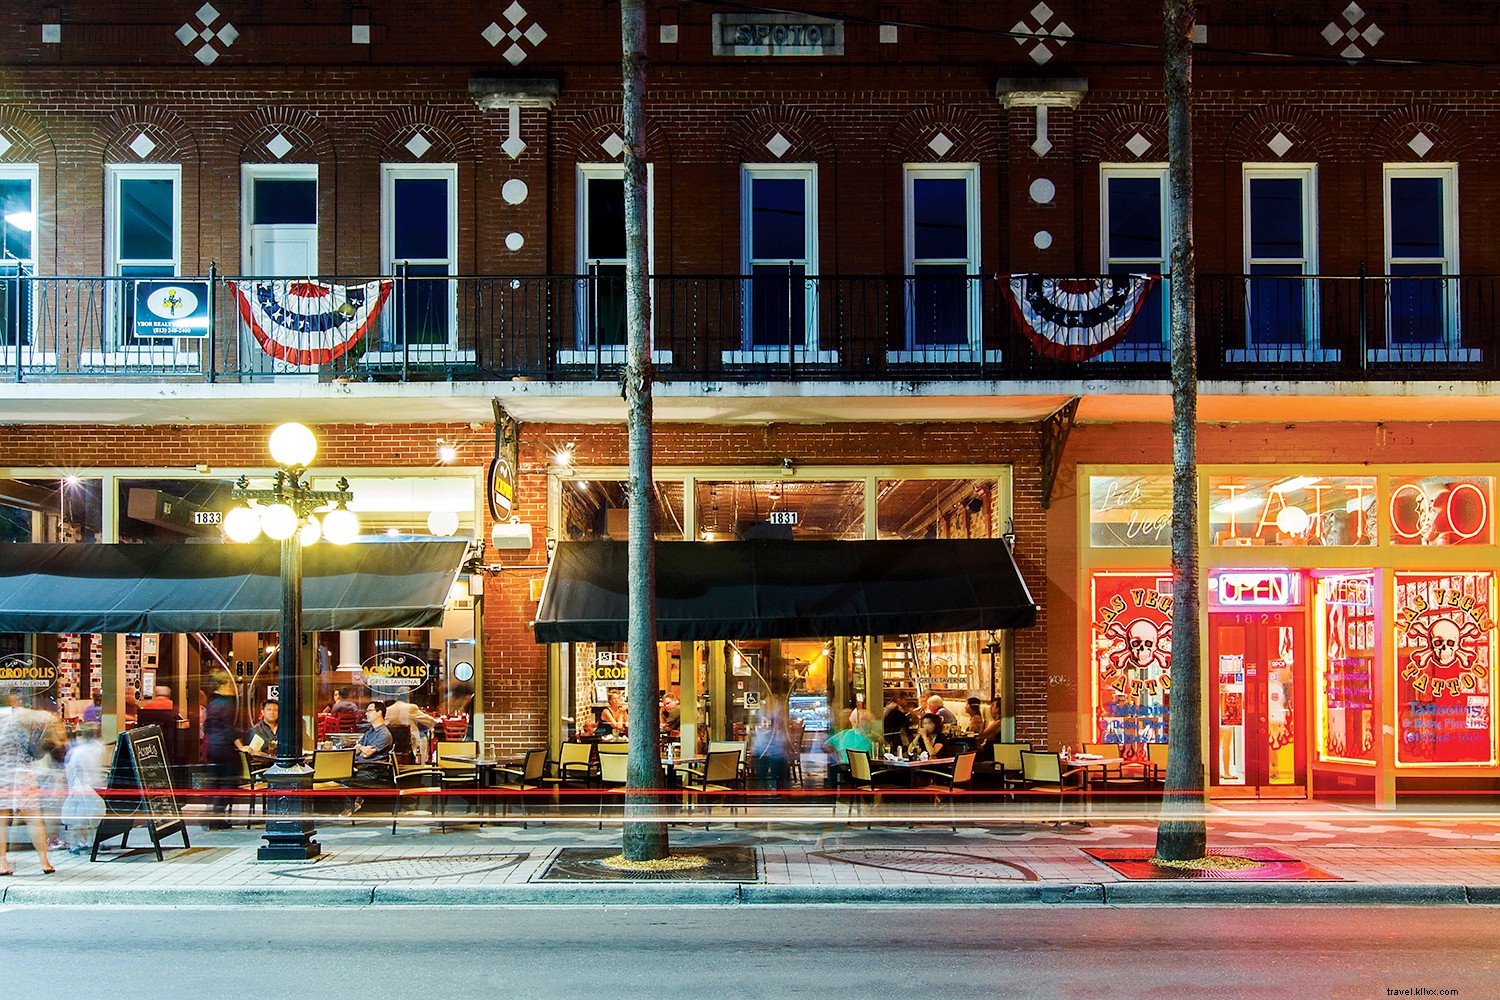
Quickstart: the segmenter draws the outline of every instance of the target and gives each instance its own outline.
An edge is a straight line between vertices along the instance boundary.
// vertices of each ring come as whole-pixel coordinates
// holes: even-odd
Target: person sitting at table
[[[596,735],[602,736],[626,736],[628,724],[628,711],[623,702],[623,689],[610,689],[608,693],[608,704],[600,711]]]
[[[370,728],[361,735],[354,747],[354,776],[345,783],[352,787],[389,787],[391,774],[390,764],[394,741],[385,721],[386,704],[381,701],[372,701],[366,705],[366,717]],[[355,797],[344,812],[348,814],[359,811],[363,804],[363,798]]]
[[[329,714],[345,714],[356,715],[360,714],[359,706],[349,700],[346,689],[334,689],[333,696],[334,700],[329,710]]]
[[[851,749],[864,752],[869,755],[874,755],[874,748],[870,739],[858,727],[850,727],[834,733],[824,742],[824,746],[836,756],[836,762],[828,769],[835,786],[841,783],[843,778],[848,772],[848,762],[847,751]]]
[[[279,703],[274,700],[266,700],[262,707],[260,720],[250,727],[244,740],[236,740],[237,748],[248,753],[274,757],[277,744],[277,727],[279,715]]]
[[[932,694],[926,701],[926,713],[939,715],[941,725],[957,725],[957,717],[951,710],[945,707],[944,701],[940,695]]]
[[[898,694],[892,694],[888,700],[883,719],[883,731],[884,739],[891,752],[896,752],[896,748],[904,747],[910,742],[912,735],[910,717],[903,698]]]
[[[82,716],[82,722],[92,724],[100,724],[102,720],[102,695],[96,690],[91,697],[91,704],[84,709]]]
[[[943,728],[944,724],[941,716],[930,711],[922,716],[917,734],[908,748],[908,757],[919,758],[925,752],[931,760],[948,756],[948,748],[944,741]]]
[[[963,728],[967,734],[977,736],[982,732],[986,724],[983,715],[982,706],[979,698],[971,697],[966,700],[967,716]]]
[[[673,694],[667,693],[662,700],[661,715],[661,724],[663,733],[672,734],[679,732],[680,727],[681,705],[679,698]]]
[[[171,711],[175,708],[171,696],[171,689],[163,685],[158,685],[154,688],[153,697],[143,702],[138,703],[138,709],[165,711]]]
[[[978,733],[978,745],[982,747],[986,744],[1000,740],[1002,727],[1001,712],[1001,704],[998,698],[989,703],[988,710],[988,718],[984,726]]]

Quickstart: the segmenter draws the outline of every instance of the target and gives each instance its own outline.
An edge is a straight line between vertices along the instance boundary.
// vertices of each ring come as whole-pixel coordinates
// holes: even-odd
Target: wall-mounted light
[[[437,461],[443,464],[452,464],[457,460],[458,452],[456,445],[439,438],[437,441]]]
[[[557,469],[567,470],[572,468],[574,459],[575,443],[569,441],[567,444],[554,450],[551,456],[551,462]]]

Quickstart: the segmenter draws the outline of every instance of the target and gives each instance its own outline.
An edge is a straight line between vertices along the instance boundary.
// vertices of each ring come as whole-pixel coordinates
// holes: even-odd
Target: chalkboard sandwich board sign
[[[128,847],[129,832],[138,825],[146,826],[159,862],[163,860],[162,839],[180,833],[184,849],[190,846],[187,830],[171,780],[163,731],[157,726],[141,726],[122,733],[117,739],[105,793],[106,815],[98,827],[91,854],[91,861],[97,860],[100,848],[107,839],[120,835],[120,848]]]

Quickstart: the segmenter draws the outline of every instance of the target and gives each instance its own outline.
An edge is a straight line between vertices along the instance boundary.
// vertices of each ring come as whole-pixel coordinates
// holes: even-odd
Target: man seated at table
[[[836,755],[836,762],[830,767],[829,772],[835,785],[841,783],[849,768],[847,751],[851,749],[864,752],[869,755],[874,756],[874,748],[869,738],[857,728],[852,727],[838,731],[825,740],[824,746]]]
[[[367,704],[365,711],[369,728],[360,738],[354,747],[354,775],[347,783],[350,787],[390,787],[392,771],[390,764],[394,740],[385,722],[386,703],[379,701],[373,701]],[[344,812],[350,813],[359,811],[363,804],[363,798],[357,796]]]
[[[345,689],[334,689],[333,695],[334,699],[328,713],[335,715],[342,714],[356,715],[360,714],[359,707],[349,699]]]
[[[174,709],[170,687],[158,685],[154,689],[154,696],[146,701],[138,703],[138,708],[147,710],[170,711]]]
[[[943,726],[957,725],[957,716],[949,709],[945,707],[944,701],[940,695],[932,694],[926,701],[926,714],[934,714],[938,716]]]
[[[663,734],[676,734],[680,728],[681,704],[677,696],[667,692],[663,697],[661,711],[661,725]]]
[[[236,745],[239,749],[256,755],[275,756],[277,741],[277,727],[279,715],[279,703],[274,700],[267,700],[262,706],[261,717],[248,731],[244,740],[236,740]]]

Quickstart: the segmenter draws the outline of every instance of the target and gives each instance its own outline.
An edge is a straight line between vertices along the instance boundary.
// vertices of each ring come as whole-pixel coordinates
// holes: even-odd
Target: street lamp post
[[[311,431],[299,424],[284,424],[270,435],[270,450],[279,467],[269,489],[251,489],[248,478],[241,477],[230,497],[246,504],[230,511],[225,520],[225,531],[233,541],[252,541],[262,532],[280,543],[281,608],[278,647],[278,698],[280,710],[275,764],[263,774],[268,787],[265,844],[258,849],[258,860],[305,860],[319,857],[321,850],[302,795],[312,787],[312,769],[303,763],[303,736],[300,675],[302,636],[302,548],[324,537],[336,545],[353,541],[359,532],[356,516],[346,508],[353,497],[346,478],[339,479],[337,490],[312,490],[303,478],[316,453],[317,443]],[[333,505],[320,526],[314,512]]]

